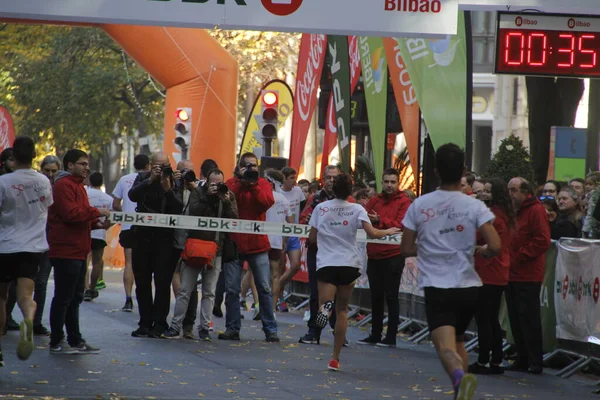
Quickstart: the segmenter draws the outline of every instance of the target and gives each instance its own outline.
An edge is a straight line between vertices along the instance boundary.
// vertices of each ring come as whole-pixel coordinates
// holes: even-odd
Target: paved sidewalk
[[[2,340],[6,366],[0,370],[0,398],[20,398],[119,399],[331,399],[452,399],[451,387],[430,344],[412,345],[400,341],[396,350],[357,345],[355,341],[365,336],[365,332],[355,328],[349,329],[350,348],[343,349],[340,373],[327,371],[326,367],[331,355],[333,338],[330,333],[325,333],[320,347],[298,344],[297,339],[305,332],[305,324],[300,313],[277,314],[281,344],[266,344],[259,322],[252,322],[250,313],[246,313],[240,342],[225,342],[216,340],[216,331],[212,343],[182,340],[140,339],[131,337],[130,332],[136,327],[137,313],[124,313],[119,310],[123,303],[122,285],[117,271],[106,271],[108,286],[93,303],[82,303],[81,323],[84,336],[89,343],[102,347],[102,354],[85,356],[49,356],[47,339],[36,337],[37,349],[28,361],[20,362],[14,353],[19,333],[10,331]],[[564,380],[547,374],[536,376],[520,373],[508,373],[503,376],[480,377],[476,399],[496,400],[505,399],[593,399],[594,385],[579,378]],[[215,319],[215,330],[224,329],[224,319]],[[47,301],[46,322],[52,296]],[[16,310],[13,315],[20,321],[20,313]],[[54,291],[50,284],[49,293]]]

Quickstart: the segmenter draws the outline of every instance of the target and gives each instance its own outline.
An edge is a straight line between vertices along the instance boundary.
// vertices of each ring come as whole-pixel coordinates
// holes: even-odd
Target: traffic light
[[[259,120],[259,126],[263,139],[271,140],[277,138],[279,107],[278,91],[263,90],[261,94],[261,118]]]
[[[176,112],[176,123],[174,128],[176,135],[174,142],[180,149],[182,154],[182,159],[187,159],[188,150],[191,146],[191,126],[192,112],[191,108],[178,108]]]

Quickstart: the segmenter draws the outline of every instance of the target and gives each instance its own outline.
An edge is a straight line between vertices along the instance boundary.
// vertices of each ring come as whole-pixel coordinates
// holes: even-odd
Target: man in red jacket
[[[380,244],[370,243],[367,247],[368,261],[367,268],[372,308],[372,323],[371,334],[366,338],[357,342],[359,344],[374,344],[381,347],[395,347],[397,330],[399,322],[399,288],[405,260],[401,253],[399,245]],[[369,200],[365,208],[373,225],[377,229],[403,228],[402,221],[411,203],[404,193],[399,190],[399,174],[396,169],[388,168],[383,173],[383,192]],[[384,315],[384,299],[387,303],[389,320],[386,338],[381,339]]]
[[[506,294],[507,306],[512,333],[514,338],[518,353],[518,358],[511,370],[526,371],[535,374],[541,374],[543,370],[542,328],[539,296],[542,282],[544,278],[546,252],[549,248],[551,243],[549,222],[545,208],[533,194],[533,189],[529,182],[522,178],[518,177],[512,179],[507,186],[517,215],[517,229],[510,248],[510,271],[508,288]]]
[[[277,333],[277,326],[272,305],[270,266],[268,255],[270,248],[270,243],[267,235],[262,235],[233,233],[229,236],[237,245],[240,258],[238,263],[223,264],[223,271],[227,296],[226,301],[226,331],[217,337],[222,340],[240,340],[239,333],[241,329],[240,298],[241,276],[243,261],[247,261],[253,274],[258,293],[260,314],[267,342],[280,342]],[[259,177],[258,168],[258,158],[252,153],[245,153],[239,158],[238,170],[233,178],[226,182],[227,187],[235,195],[240,219],[266,221],[266,212],[275,202],[272,190],[272,186],[266,179]]]
[[[51,334],[50,354],[98,354],[99,349],[87,344],[81,334],[79,324],[79,306],[82,302],[84,293],[87,255],[91,250],[91,228],[106,229],[107,223],[98,221],[100,217],[108,217],[110,213],[107,209],[98,209],[90,206],[83,182],[89,171],[89,159],[86,153],[77,149],[71,149],[65,154],[63,162],[65,170],[57,173],[53,187],[54,204],[49,209],[48,229],[49,257],[54,270],[55,291],[50,313]],[[63,325],[67,327],[67,343],[64,339]]]

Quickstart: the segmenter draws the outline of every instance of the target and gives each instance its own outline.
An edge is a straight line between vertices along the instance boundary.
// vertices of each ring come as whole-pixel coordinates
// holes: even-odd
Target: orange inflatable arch
[[[238,65],[236,60],[214,39],[205,31],[200,29],[186,28],[77,23],[44,21],[45,24],[58,24],[101,28],[119,44],[141,66],[155,79],[167,89],[164,124],[164,149],[174,162],[179,156],[179,151],[174,144],[176,117],[176,110],[180,107],[192,108],[191,143],[189,158],[194,162],[197,172],[203,159],[213,158],[227,175],[231,175],[235,163],[236,147],[238,75]],[[5,22],[14,23],[41,24],[38,20],[1,19]]]

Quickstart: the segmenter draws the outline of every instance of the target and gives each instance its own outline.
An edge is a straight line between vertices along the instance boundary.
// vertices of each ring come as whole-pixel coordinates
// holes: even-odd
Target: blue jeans
[[[277,323],[275,319],[272,303],[270,265],[267,252],[262,253],[247,255],[241,255],[240,260],[223,264],[223,269],[226,291],[226,329],[237,332],[241,331],[240,292],[242,267],[243,261],[247,261],[253,273],[259,299],[259,307],[264,333],[277,333]]]

